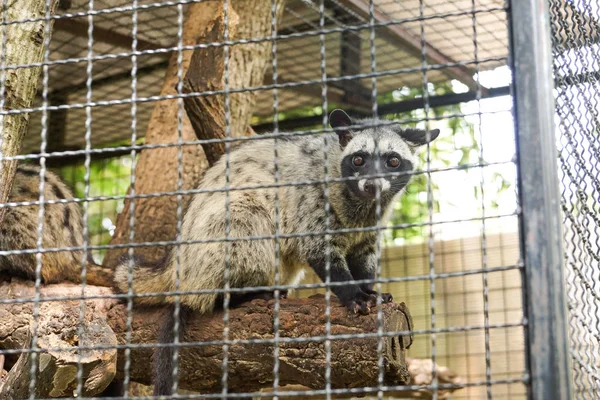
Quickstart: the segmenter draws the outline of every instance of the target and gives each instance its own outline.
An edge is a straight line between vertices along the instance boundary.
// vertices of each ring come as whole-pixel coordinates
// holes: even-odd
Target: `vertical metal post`
[[[551,47],[548,6],[546,0],[513,0],[510,11],[512,58],[514,78],[514,98],[521,211],[520,225],[521,231],[522,254],[525,264],[525,289],[524,298],[526,303],[528,360],[530,376],[529,398],[533,400],[566,400],[572,397],[570,359],[568,349],[567,324],[563,274],[563,260],[561,220],[556,156],[555,127],[553,122],[554,106]]]

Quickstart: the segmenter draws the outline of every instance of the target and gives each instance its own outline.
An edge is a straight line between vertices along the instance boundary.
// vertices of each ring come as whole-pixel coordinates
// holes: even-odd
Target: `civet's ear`
[[[342,129],[345,127],[351,126],[352,122],[350,118],[346,112],[340,109],[335,109],[330,113],[329,118],[329,124],[335,131],[338,136],[339,142],[342,149],[345,148],[352,138],[351,132],[347,129]]]
[[[416,147],[424,145],[431,142],[437,138],[440,133],[440,129],[435,129],[427,131],[422,129],[408,128],[403,129],[401,128],[396,129],[396,131],[401,137],[411,145]]]

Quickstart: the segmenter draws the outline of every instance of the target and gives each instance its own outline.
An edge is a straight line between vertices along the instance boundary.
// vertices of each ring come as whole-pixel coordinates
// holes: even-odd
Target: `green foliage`
[[[90,184],[88,197],[121,196],[127,193],[130,183],[131,158],[127,156],[118,158],[91,162],[89,180]],[[123,209],[123,199],[112,199],[111,200],[93,201],[87,203],[88,217],[88,228],[91,245],[105,245],[110,241],[112,230],[118,214]],[[72,187],[74,194],[77,198],[85,198],[85,178],[86,170],[84,165],[74,165],[61,168],[58,172]],[[103,257],[105,250],[93,252],[97,261]]]
[[[478,144],[475,138],[475,128],[462,117],[452,117],[461,113],[460,105],[452,105],[431,108],[428,116],[422,109],[390,115],[388,118],[399,121],[406,126],[426,128],[423,120],[427,117],[437,120],[435,127],[444,128],[440,123],[446,125],[447,129],[442,129],[442,134],[432,144],[429,151],[430,163],[430,169],[449,167],[457,164],[462,165],[478,161]],[[429,202],[434,213],[439,211],[441,197],[434,179],[429,179],[432,174],[421,173],[414,176],[405,193],[395,205],[390,220],[390,226],[405,225],[401,228],[393,228],[385,231],[384,240],[389,244],[395,240],[402,239],[410,242],[421,241],[424,236],[423,227],[413,225],[429,220]],[[404,88],[381,96],[380,102],[400,101],[423,97],[423,88]],[[447,83],[429,85],[429,96],[453,93],[451,86]],[[419,155],[421,169],[426,170],[428,166],[427,159],[427,150],[422,148]],[[457,141],[458,136],[461,140]]]

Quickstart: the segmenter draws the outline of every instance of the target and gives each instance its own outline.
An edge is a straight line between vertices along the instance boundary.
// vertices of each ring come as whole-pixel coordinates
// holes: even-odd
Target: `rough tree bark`
[[[72,397],[78,385],[77,378],[78,368],[82,368],[83,376],[82,394],[87,396],[100,393],[112,380],[116,374],[117,356],[117,349],[56,351],[56,349],[80,345],[84,347],[97,346],[116,347],[117,339],[105,316],[115,301],[99,300],[86,300],[83,328],[80,335],[79,327],[81,304],[79,300],[57,302],[40,302],[38,311],[37,346],[42,351],[38,356],[38,371],[36,377],[36,397]],[[0,304],[0,349],[15,349],[30,348],[33,328],[33,303]],[[16,363],[0,383],[0,399],[21,398],[28,398],[31,360],[31,353],[21,353]],[[16,281],[12,284],[4,283],[0,287],[0,298],[5,299],[33,298],[34,288],[32,282],[22,283]],[[42,290],[43,297],[76,297],[82,295],[81,286],[67,284],[45,286]],[[110,289],[90,286],[85,294],[107,295],[111,294]]]
[[[79,343],[85,346],[112,346],[126,343],[126,305],[113,298],[88,298],[86,302],[84,337],[78,337],[80,300],[40,302],[39,346],[44,349],[75,346]],[[334,388],[376,386],[378,379],[377,354],[377,337],[365,337],[331,341],[332,369],[331,381]],[[273,345],[266,343],[238,343],[230,346],[228,367],[229,375],[228,388],[233,392],[257,391],[273,384]],[[4,299],[21,299],[19,303],[0,303],[0,348],[9,349],[28,348],[33,303],[21,301],[32,298],[34,292],[33,283],[15,280],[0,285],[0,297]],[[280,385],[302,385],[311,389],[322,389],[324,385],[325,361],[324,342],[306,342],[280,343]],[[220,393],[222,345],[182,347],[179,360],[180,388],[197,392]],[[290,299],[281,301],[279,334],[283,338],[298,338],[325,335],[325,304],[321,295],[310,299]],[[273,339],[273,301],[256,300],[229,311],[230,340]],[[76,352],[54,350],[40,353],[40,364],[52,366],[39,369],[47,375],[40,376],[39,396],[55,393],[66,395],[76,389],[76,368],[78,357]],[[122,376],[124,363],[123,350],[119,351],[117,362],[115,349],[82,352],[84,391],[89,397],[100,393],[115,375]],[[412,341],[410,336],[384,338],[385,383],[389,385],[415,382],[427,384],[412,367],[414,361],[407,367],[405,351]],[[377,318],[375,313],[368,316],[351,315],[334,299],[331,311],[331,331],[333,335],[371,333],[377,332]],[[183,342],[215,342],[223,339],[223,317],[221,313],[193,317],[188,326]],[[138,308],[132,316],[132,344],[156,344],[157,324],[163,310]],[[131,353],[130,379],[150,385],[152,347],[133,347]],[[410,317],[404,304],[384,304],[384,331],[409,331]],[[81,295],[81,287],[73,284],[47,285],[41,288],[41,298],[77,297]],[[22,374],[24,359],[19,366],[14,357],[7,362],[13,387],[28,387],[29,374]],[[108,288],[86,286],[85,296],[106,296],[112,294]],[[0,398],[7,393],[6,385],[0,388]],[[452,377],[451,383],[460,383],[460,378]],[[426,393],[414,391],[414,396],[421,397]],[[442,375],[440,366],[437,377]]]
[[[262,42],[231,46],[230,54],[229,83],[230,89],[241,89],[259,86],[263,83],[265,72],[271,59],[272,44],[271,40]],[[273,34],[271,28],[272,20],[272,7],[274,2],[276,9],[276,21],[281,21],[285,0],[232,0],[231,5],[240,18],[240,23],[237,29],[237,37],[241,39],[262,38],[269,37]],[[250,123],[258,92],[253,91],[230,94],[231,104],[231,134],[235,137],[251,134]]]
[[[376,384],[378,375],[377,356],[377,337],[336,340],[331,341],[332,360],[331,381],[334,387],[361,387]],[[231,392],[253,392],[272,384],[273,376],[274,349],[272,344],[259,343],[255,344],[241,343],[229,347],[228,387]],[[325,356],[324,341],[320,342],[280,343],[280,369],[279,374],[280,384],[300,383],[314,389],[325,387]],[[221,393],[222,343],[203,347],[185,347],[180,350],[180,388],[205,393]],[[279,333],[281,338],[298,338],[325,335],[325,303],[321,294],[309,299],[289,299],[280,303],[280,318]],[[256,300],[229,311],[229,340],[273,339],[273,301]],[[390,385],[407,383],[410,379],[405,360],[405,350],[413,340],[409,336],[384,338],[385,382]],[[345,307],[335,301],[331,310],[332,335],[377,333],[377,313],[367,316],[350,315]],[[206,342],[223,340],[223,314],[219,312],[212,315],[195,317],[187,326],[183,342]],[[151,343],[156,341],[156,324],[149,322],[158,316],[155,310],[136,313],[133,322],[133,342]],[[383,311],[384,331],[408,331],[410,317],[404,303],[386,306]],[[151,363],[152,349],[138,348],[132,350],[132,356],[136,361],[132,366],[131,375],[138,382],[151,384],[152,371],[145,367]],[[112,309],[107,317],[120,343],[125,343],[124,307]]]
[[[174,147],[142,150],[135,171],[135,194],[141,194],[176,191],[178,182],[178,149]],[[169,196],[144,199],[135,199],[134,242],[172,240],[175,234],[177,202]],[[147,126],[145,144],[161,144],[176,143],[178,139],[178,101],[174,99],[157,101]],[[211,16],[205,13],[205,3],[197,3],[189,6],[183,28],[182,45],[192,45],[202,38],[204,26]],[[192,188],[206,165],[206,161],[200,146],[186,146],[182,149],[183,173],[183,190]],[[118,216],[115,233],[110,244],[120,244],[129,242],[130,210],[130,200],[126,199],[123,210]],[[171,54],[160,96],[177,95],[178,72],[177,52]],[[149,259],[159,259],[164,253],[164,247],[149,247],[137,250],[135,254],[142,254]],[[110,249],[104,258],[103,265],[113,267],[125,250]],[[183,112],[182,131],[182,141],[196,140],[187,117]],[[183,51],[181,68],[184,75],[189,67],[192,51]]]
[[[35,22],[11,24],[0,28],[0,44],[4,40],[3,36],[6,32],[6,48],[0,48],[4,55],[4,66],[16,66],[40,63],[43,59],[46,28],[46,21],[40,20]],[[17,110],[31,107],[36,94],[41,68],[40,66],[11,69],[5,70],[4,106],[3,110]],[[19,155],[21,149],[22,140],[28,128],[29,113],[20,113],[2,116],[0,139],[1,144],[0,155],[4,157]],[[17,5],[9,6],[5,17],[7,21],[12,21],[42,18],[46,15],[46,0],[20,0]],[[2,160],[0,167],[0,203],[6,203],[12,188],[17,165],[17,160]],[[54,13],[57,4],[56,0],[50,2],[50,12]],[[0,208],[0,225],[2,222],[6,208]],[[51,26],[53,21],[48,22]]]
[[[195,49],[191,58],[190,67],[187,72],[184,81],[183,92],[188,93],[223,90],[224,86],[225,52],[224,47],[212,47]],[[199,140],[216,139],[222,139],[226,137],[225,132],[226,123],[225,112],[225,95],[214,95],[212,96],[197,96],[184,98],[184,106],[196,136]],[[211,3],[206,6],[214,9],[211,13],[215,17],[205,26],[206,30],[204,37],[206,42],[223,42],[225,38],[225,30],[224,15],[222,5],[218,3]],[[225,142],[202,143],[207,162],[211,167],[225,151]],[[228,29],[229,37],[236,37],[238,22],[237,14],[231,14],[229,18]]]
[[[170,196],[135,200],[134,242],[147,242],[171,240],[175,237],[177,202]],[[147,149],[141,152],[136,169],[135,194],[156,193],[177,190],[177,147],[161,149]],[[258,43],[239,44],[230,47],[229,74],[229,85],[231,89],[257,86],[262,83],[272,47],[270,40]],[[271,12],[272,0],[232,0],[228,11],[229,20],[230,40],[267,37],[271,35]],[[207,1],[190,5],[183,31],[184,46],[209,42],[206,37],[209,32],[208,27],[214,26],[216,20],[222,19],[222,1]],[[157,103],[149,122],[146,137],[146,144],[177,143],[177,100],[165,100]],[[249,123],[256,99],[255,91],[230,95],[231,103],[231,136],[236,137],[252,134]],[[207,165],[206,159],[200,146],[185,146],[183,150],[183,189],[190,189],[196,184]],[[125,201],[124,211],[119,215],[111,244],[120,244],[129,242],[129,201]],[[177,81],[177,54],[172,54],[161,94],[175,94]],[[155,246],[136,249],[135,253],[152,261],[164,256],[166,248]],[[187,114],[183,115],[183,141],[191,141],[196,139]],[[105,266],[114,266],[125,250],[113,249],[108,251],[104,261]],[[182,71],[185,76],[189,68],[192,51],[185,51],[183,55]],[[277,16],[282,14],[284,0],[277,0]],[[207,75],[205,79],[214,81],[213,75]],[[216,70],[204,64],[207,70]]]

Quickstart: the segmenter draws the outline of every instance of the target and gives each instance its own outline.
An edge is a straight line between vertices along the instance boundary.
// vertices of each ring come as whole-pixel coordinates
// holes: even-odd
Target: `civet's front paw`
[[[376,296],[368,294],[361,290],[356,292],[354,296],[346,301],[343,302],[350,311],[356,314],[365,315],[369,314],[372,308],[376,306],[377,302]]]
[[[393,301],[393,297],[391,293],[381,293],[382,301],[383,304],[389,303]],[[372,290],[368,289],[363,291],[369,295],[371,295],[377,297],[377,292],[374,290]]]

